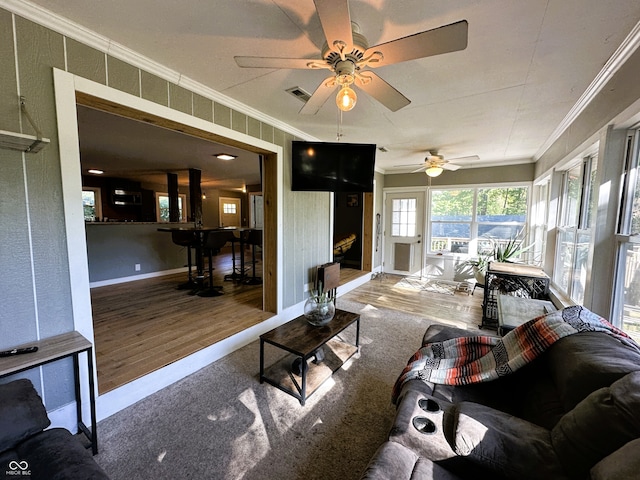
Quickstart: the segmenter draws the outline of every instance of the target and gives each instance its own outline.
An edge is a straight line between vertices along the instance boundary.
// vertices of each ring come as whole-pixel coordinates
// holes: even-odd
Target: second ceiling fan
[[[338,108],[344,111],[351,110],[355,105],[357,97],[350,85],[356,85],[390,110],[394,112],[408,105],[411,101],[375,73],[369,69],[465,49],[467,45],[468,22],[464,20],[370,47],[365,37],[360,33],[357,25],[351,21],[348,0],[313,0],[322,26],[326,40],[321,52],[321,59],[301,59],[276,57],[234,56],[236,63],[244,68],[295,69],[328,69],[334,73],[321,83],[300,111],[301,114],[316,114],[336,89],[340,87],[336,100]]]

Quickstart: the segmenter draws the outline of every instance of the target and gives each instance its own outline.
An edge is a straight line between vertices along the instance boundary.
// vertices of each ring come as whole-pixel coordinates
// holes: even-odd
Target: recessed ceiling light
[[[221,153],[219,154],[215,154],[214,156],[219,159],[224,160],[232,160],[238,157],[235,155]]]
[[[87,170],[88,173],[97,175],[101,175],[105,172],[104,171],[96,169],[91,169]]]

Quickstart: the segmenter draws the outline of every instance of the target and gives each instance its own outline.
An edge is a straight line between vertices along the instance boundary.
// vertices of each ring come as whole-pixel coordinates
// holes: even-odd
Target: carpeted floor
[[[395,412],[390,400],[391,386],[409,358],[417,349],[430,322],[419,317],[339,299],[337,307],[361,314],[361,353],[330,379],[302,406],[292,397],[269,385],[259,383],[259,344],[258,340],[222,359],[99,423],[101,451],[95,458],[112,479],[305,479],[358,479],[372,456],[388,434]],[[267,365],[282,354],[275,348],[266,346]],[[350,327],[344,334],[352,339],[355,335],[355,327]]]

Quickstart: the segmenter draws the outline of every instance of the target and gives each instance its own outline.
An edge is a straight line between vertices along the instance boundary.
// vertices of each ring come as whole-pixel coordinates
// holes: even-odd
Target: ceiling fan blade
[[[298,113],[306,115],[315,115],[326,102],[335,90],[335,83],[331,84],[335,77],[329,77],[320,84],[309,99]]]
[[[408,173],[417,173],[426,170],[426,167],[427,169],[429,165],[422,165],[420,168],[413,170],[410,172]]]
[[[411,101],[372,71],[365,71],[357,77],[356,81],[358,86],[368,94],[377,100],[390,110],[394,112],[410,104]]]
[[[440,164],[437,166],[439,166],[445,170],[454,171],[459,170],[457,169],[462,168],[458,165],[452,164],[447,162],[447,163]]]
[[[235,56],[234,58],[239,67],[246,68],[259,68],[282,69],[305,69],[312,68],[308,64],[319,65],[323,62],[315,59],[295,59],[289,58],[267,57],[241,56]],[[328,64],[326,68],[330,68]]]
[[[476,155],[471,155],[473,156],[458,157],[447,160],[451,162],[464,161],[470,161],[479,160],[480,157]]]
[[[364,54],[364,58],[374,55],[369,61],[363,63],[374,68],[426,57],[462,50],[467,47],[468,29],[468,23],[465,19],[455,23],[405,37],[371,47]],[[377,58],[374,52],[382,52],[382,58]]]
[[[340,54],[340,47],[336,46],[336,42],[341,42],[344,44],[343,51],[350,54],[353,48],[353,39],[350,12],[348,0],[314,0],[317,13],[321,23],[329,47]]]

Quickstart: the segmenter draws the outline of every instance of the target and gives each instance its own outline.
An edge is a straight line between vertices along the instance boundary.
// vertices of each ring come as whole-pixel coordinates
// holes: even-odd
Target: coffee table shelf
[[[329,378],[359,351],[359,339],[360,315],[340,310],[336,310],[336,315],[329,325],[322,327],[316,327],[309,325],[303,316],[297,318],[260,336],[260,383],[266,382],[295,397],[304,405],[307,398],[319,388]],[[285,356],[266,369],[264,365],[264,355],[265,343],[271,345],[287,352]],[[356,328],[355,344],[351,344],[342,338],[340,334],[354,323]],[[315,351],[322,347],[326,357],[320,362],[308,364],[308,360],[314,356]],[[292,364],[298,357],[304,365],[308,365],[300,374],[292,372]]]

